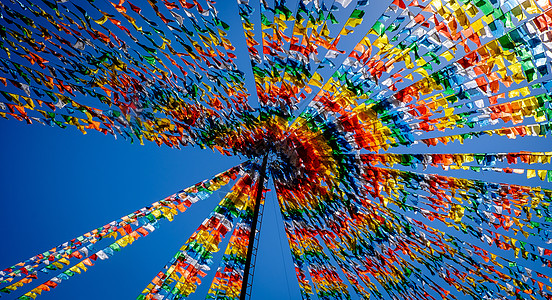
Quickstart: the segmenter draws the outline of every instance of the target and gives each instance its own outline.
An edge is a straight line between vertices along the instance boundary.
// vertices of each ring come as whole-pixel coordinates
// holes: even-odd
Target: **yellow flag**
[[[319,75],[321,74],[315,73],[312,77],[309,82],[310,85],[314,85],[320,88],[322,87],[322,82],[324,79]]]
[[[546,180],[547,170],[537,170],[538,177],[542,180],[544,181]]]
[[[361,24],[363,20],[361,19],[353,18],[351,18],[346,22],[344,27],[349,26],[354,28],[355,27]]]

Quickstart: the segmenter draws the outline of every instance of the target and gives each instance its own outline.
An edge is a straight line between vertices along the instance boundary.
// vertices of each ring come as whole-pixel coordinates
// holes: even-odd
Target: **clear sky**
[[[3,223],[0,265],[6,267],[89,231],[225,170],[241,162],[238,158],[223,157],[219,153],[193,148],[177,150],[148,143],[142,146],[94,133],[83,135],[78,130],[31,126],[14,121],[0,120],[0,131],[2,141],[0,183],[2,206],[0,214]],[[43,294],[40,299],[131,299],[137,296],[140,292],[194,231],[219,201],[227,189],[223,189],[204,201],[196,203],[187,211],[176,216],[172,223],[162,219],[160,228],[146,237],[142,238],[107,260],[98,262],[86,272],[60,284],[54,291]],[[280,214],[275,214],[274,197],[268,196],[259,252],[259,260],[255,278],[254,299],[297,299],[298,290],[286,240],[282,229],[276,228],[276,222],[281,222]],[[197,294],[190,299],[201,299],[205,294],[200,291],[209,287],[211,279],[206,277]]]

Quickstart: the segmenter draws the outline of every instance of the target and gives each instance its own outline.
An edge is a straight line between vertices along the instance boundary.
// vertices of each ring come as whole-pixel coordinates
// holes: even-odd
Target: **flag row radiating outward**
[[[199,146],[246,159],[245,163],[51,249],[0,271],[0,294],[32,300],[151,233],[166,219],[170,221],[193,203],[205,199],[222,186],[231,183],[230,191],[220,203],[139,295],[137,299],[182,299],[192,294],[208,273],[213,277],[207,299],[239,299],[243,287],[256,201],[264,203],[265,173],[260,162],[268,156],[266,172],[274,187],[302,299],[392,298],[397,299],[552,299],[552,217],[551,213],[552,151],[550,139],[552,128],[552,3],[548,0],[395,0],[379,6],[364,0],[266,0],[219,4],[208,0],[87,1],[15,0],[0,2],[0,115],[5,119],[64,128],[75,127],[82,132],[97,131],[134,142],[154,142],[163,147]],[[487,145],[483,153],[473,153],[475,144]],[[225,249],[220,262],[212,260],[220,248]],[[102,248],[97,245],[108,237],[116,240]],[[501,144],[507,142],[515,147],[503,150]]]

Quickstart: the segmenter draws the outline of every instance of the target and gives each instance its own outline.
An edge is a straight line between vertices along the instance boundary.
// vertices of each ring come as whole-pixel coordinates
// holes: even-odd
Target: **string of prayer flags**
[[[1,271],[0,285],[6,285],[0,289],[2,293],[11,293],[45,274],[68,268],[63,272],[44,283],[24,294],[21,299],[33,299],[44,291],[48,291],[64,280],[68,279],[76,273],[80,274],[81,270],[86,272],[88,267],[92,266],[97,259],[104,260],[113,255],[123,247],[133,243],[136,239],[146,236],[160,226],[159,220],[164,218],[171,221],[179,212],[183,212],[195,202],[208,198],[211,194],[227,184],[245,172],[246,165],[242,164],[219,174],[210,179],[200,182],[162,200],[140,209],[98,228],[23,261]],[[106,238],[113,238],[117,240],[103,249],[93,253],[97,243]]]
[[[244,174],[236,183],[231,190],[221,201],[213,211],[198,228],[163,269],[142,292],[137,299],[156,299],[160,297],[173,297],[181,295],[186,297],[193,293],[201,282],[200,277],[204,277],[212,264],[213,253],[218,252],[220,243],[227,233],[231,231],[244,210],[250,209],[254,201],[254,178],[249,174]]]

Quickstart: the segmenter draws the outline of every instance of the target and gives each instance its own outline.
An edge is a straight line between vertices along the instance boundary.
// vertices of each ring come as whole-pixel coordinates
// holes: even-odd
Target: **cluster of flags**
[[[550,186],[552,152],[537,152],[523,140],[528,136],[550,145],[552,106],[552,3],[548,0],[393,0],[379,13],[365,0],[286,0],[237,1],[240,23],[229,23],[211,0],[93,2],[21,0],[0,5],[0,116],[26,122],[96,131],[143,143],[148,141],[174,148],[196,146],[246,158],[246,163],[0,272],[0,293],[18,293],[43,273],[62,272],[39,286],[21,294],[20,299],[33,299],[93,265],[152,232],[162,218],[170,219],[232,180],[230,192],[139,295],[137,299],[180,299],[193,293],[214,264],[213,257],[227,233],[231,235],[206,297],[213,299],[238,299],[241,294],[257,193],[264,190],[260,161],[268,156],[267,176],[272,180],[303,299],[350,299],[353,292],[362,298],[451,299],[468,296],[478,299],[552,299],[551,189],[473,179],[474,172],[494,171]],[[504,152],[498,143],[492,152],[470,153],[460,150],[464,144],[491,138],[519,140],[517,152]],[[118,240],[95,253],[91,247],[106,236]],[[237,49],[229,35],[243,39],[247,49]],[[238,67],[240,59],[248,61],[249,71]]]

